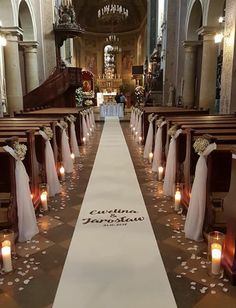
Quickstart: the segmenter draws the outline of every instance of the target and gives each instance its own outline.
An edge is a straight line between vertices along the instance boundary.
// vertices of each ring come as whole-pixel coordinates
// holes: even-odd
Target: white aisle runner
[[[118,118],[107,118],[104,127],[98,151],[75,229],[54,302],[54,308],[163,308],[177,307],[175,302],[154,235],[135,172],[127,146],[119,123]]]

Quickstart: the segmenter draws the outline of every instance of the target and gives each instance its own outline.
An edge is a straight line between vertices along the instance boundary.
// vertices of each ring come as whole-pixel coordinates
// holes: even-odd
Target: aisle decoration
[[[69,143],[68,137],[66,133],[66,130],[68,127],[67,123],[65,121],[61,121],[56,124],[62,129],[61,147],[62,145],[62,160],[64,168],[66,173],[72,173],[73,171],[73,161],[71,157],[71,155]]]
[[[175,189],[176,171],[176,140],[182,132],[182,129],[178,129],[176,125],[173,125],[168,131],[168,133],[171,137],[167,159],[165,176],[164,178],[163,191],[164,195],[174,197],[175,193]]]
[[[83,142],[86,143],[89,138],[89,134],[88,129],[86,122],[85,115],[86,115],[86,111],[84,110],[85,111],[81,111],[80,113],[82,116],[82,130],[83,138]]]
[[[15,170],[16,192],[17,208],[18,222],[19,242],[24,242],[30,240],[35,235],[39,232],[37,225],[35,213],[32,201],[30,189],[29,184],[29,178],[22,160],[24,160],[26,154],[27,148],[24,144],[20,144],[18,141],[13,144],[13,148],[7,145],[2,148],[16,159]]]
[[[166,121],[161,118],[157,120],[156,121],[156,126],[158,127],[155,138],[154,154],[153,158],[152,171],[154,172],[158,172],[160,166],[161,167],[162,159],[162,129],[165,124],[166,126]]]
[[[154,115],[154,113],[153,113],[148,116],[149,126],[148,132],[144,149],[144,153],[143,156],[144,158],[148,158],[150,153],[152,153],[153,145],[153,123],[157,116],[158,115]]]
[[[135,135],[136,141],[136,142],[140,142],[139,141],[140,136],[142,139],[142,118],[143,112],[139,110],[138,113],[137,128]]]
[[[197,241],[202,241],[202,232],[205,213],[206,201],[206,193],[207,171],[207,165],[206,161],[207,157],[210,153],[216,149],[216,144],[214,143],[210,144],[208,140],[201,137],[196,140],[193,146],[196,153],[198,153],[199,157],[196,165],[194,182],[193,183],[190,202],[186,218],[184,232],[185,230],[185,237]]]
[[[70,144],[72,152],[72,155],[73,153],[75,157],[79,157],[80,156],[79,149],[76,136],[75,127],[76,117],[72,115],[71,115],[67,117],[67,119],[70,123]]]
[[[61,188],[60,183],[58,179],[56,168],[53,151],[51,145],[50,141],[53,137],[53,131],[48,127],[42,127],[39,131],[39,133],[43,138],[45,141],[45,160],[46,174],[47,182],[49,189],[48,193],[49,197],[51,197],[61,192]]]

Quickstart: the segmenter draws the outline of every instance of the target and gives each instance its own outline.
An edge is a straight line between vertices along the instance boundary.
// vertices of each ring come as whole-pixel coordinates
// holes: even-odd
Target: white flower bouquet
[[[13,144],[13,148],[15,153],[18,158],[18,159],[23,160],[24,160],[27,150],[27,146],[18,142],[14,142]]]
[[[172,137],[174,137],[177,131],[177,127],[178,126],[174,125],[168,130],[168,135]]]
[[[196,153],[201,154],[203,153],[208,146],[210,144],[208,140],[202,137],[198,137],[200,138],[197,138],[193,145],[193,147]]]
[[[50,141],[53,137],[53,132],[51,128],[49,127],[43,127],[42,131],[43,129],[43,131],[47,136]]]

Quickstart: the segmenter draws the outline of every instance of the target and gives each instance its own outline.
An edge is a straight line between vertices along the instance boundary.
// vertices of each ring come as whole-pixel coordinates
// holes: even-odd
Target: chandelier
[[[111,34],[107,37],[105,38],[107,39],[105,39],[107,43],[112,43],[110,44],[117,43],[118,43],[120,39],[119,40],[119,36],[118,38],[115,34]]]
[[[128,17],[128,9],[124,8],[122,5],[113,3],[112,4],[112,0],[109,5],[108,3],[98,10],[98,19],[104,22],[111,22],[118,23],[124,20]]]

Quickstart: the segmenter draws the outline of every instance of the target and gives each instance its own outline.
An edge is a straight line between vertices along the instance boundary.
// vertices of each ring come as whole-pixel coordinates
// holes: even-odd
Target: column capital
[[[25,51],[30,52],[37,52],[37,48],[39,44],[37,41],[23,41],[19,42],[19,45],[24,48]]]
[[[194,52],[198,46],[202,45],[202,41],[184,41],[183,44],[183,46],[186,52],[187,51]]]
[[[22,35],[23,35],[23,31],[20,27],[14,26],[16,27],[0,27],[0,32],[1,32],[7,36],[14,36],[18,37]]]
[[[216,35],[216,33],[221,29],[218,27],[203,26],[201,27],[197,30],[198,35],[200,35],[204,37],[204,36],[208,36],[208,37],[212,36],[212,37]]]

